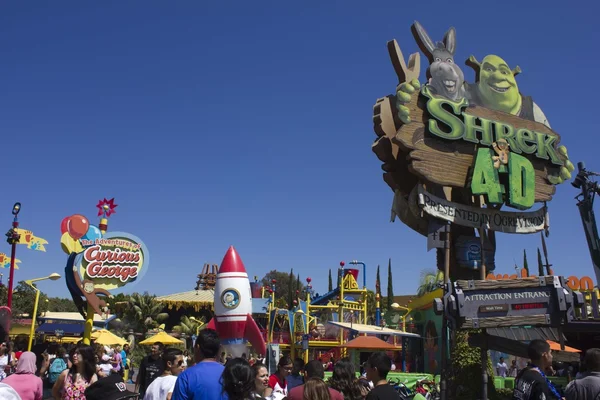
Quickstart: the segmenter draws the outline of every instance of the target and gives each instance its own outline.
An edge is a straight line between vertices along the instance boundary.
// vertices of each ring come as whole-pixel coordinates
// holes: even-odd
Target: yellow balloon
[[[62,235],[61,240],[61,247],[64,252],[69,255],[74,252],[77,253],[82,252],[84,249],[79,240],[76,240],[71,237],[68,232],[66,232]]]

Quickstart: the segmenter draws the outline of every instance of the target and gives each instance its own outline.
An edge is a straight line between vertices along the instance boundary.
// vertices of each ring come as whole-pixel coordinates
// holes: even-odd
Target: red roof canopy
[[[358,336],[358,337],[338,347],[344,347],[350,349],[377,350],[399,350],[402,348],[399,346],[395,346],[380,339],[374,336]]]

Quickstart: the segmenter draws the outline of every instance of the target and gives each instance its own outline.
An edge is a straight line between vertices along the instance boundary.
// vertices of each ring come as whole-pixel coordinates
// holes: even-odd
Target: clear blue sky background
[[[64,216],[82,212],[97,224],[95,204],[102,197],[115,197],[119,207],[110,221],[110,230],[128,231],[144,239],[151,253],[150,269],[142,280],[125,291],[149,291],[160,295],[192,290],[204,262],[219,263],[231,243],[237,247],[251,277],[276,269],[313,277],[317,291],[326,291],[328,268],[336,268],[340,260],[360,259],[368,264],[368,287],[373,288],[376,265],[381,264],[385,289],[387,260],[392,258],[395,294],[415,293],[421,270],[434,267],[434,252],[426,253],[426,240],[399,223],[389,224],[392,193],[381,179],[380,162],[369,148],[373,140],[372,107],[377,98],[393,92],[397,82],[386,51],[386,41],[395,37],[406,55],[417,50],[409,26],[417,18],[437,41],[451,25],[457,27],[458,60],[495,53],[524,69],[518,80],[521,92],[533,96],[569,149],[573,162],[585,160],[591,170],[600,170],[598,155],[598,5],[594,2],[518,1],[495,4],[483,2],[321,1],[69,1],[35,2],[1,1],[0,16],[0,126],[3,139],[3,187],[0,205],[6,230],[10,229],[12,202],[22,201],[21,226],[50,241],[46,254],[18,247],[22,268],[16,272],[16,280],[38,277],[56,271],[62,274],[67,256],[60,250],[60,222]],[[556,273],[594,276],[575,201],[576,190],[567,183],[559,188],[551,207],[550,257]],[[497,271],[510,273],[526,247],[534,270],[540,237],[503,235],[498,240]],[[47,294],[69,296],[63,281],[39,283]],[[467,80],[473,81],[473,72],[463,65]],[[0,250],[9,253],[10,245],[3,243]]]

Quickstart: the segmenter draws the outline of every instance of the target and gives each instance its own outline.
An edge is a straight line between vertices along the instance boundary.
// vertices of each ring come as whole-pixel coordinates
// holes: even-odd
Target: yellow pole
[[[40,294],[40,290],[38,289],[30,283],[26,282],[29,286],[31,286],[35,291],[36,289],[36,296],[34,306],[30,331],[30,333],[28,345],[28,351],[31,351],[34,334],[38,306]]]
[[[87,306],[87,316],[84,327],[83,342],[86,346],[91,344],[91,335],[93,327],[93,321],[95,312],[93,308],[89,303]]]

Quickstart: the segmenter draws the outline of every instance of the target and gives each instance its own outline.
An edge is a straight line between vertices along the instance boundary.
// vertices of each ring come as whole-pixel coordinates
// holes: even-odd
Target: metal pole
[[[441,400],[447,400],[447,355],[448,327],[447,318],[444,314],[442,322],[442,343],[441,350],[442,354],[441,367],[440,392]],[[446,223],[445,228],[444,250],[445,254],[444,269],[444,279],[445,283],[444,288],[444,294],[448,293],[451,284],[450,277],[450,225]]]
[[[482,379],[482,391],[481,400],[488,400],[488,392],[487,388],[488,384],[487,365],[488,358],[487,349],[487,344],[484,343],[481,348],[481,357]],[[482,330],[482,333],[485,334],[485,330]]]
[[[20,237],[15,230],[18,228],[19,224],[18,219],[18,215],[21,209],[21,203],[16,202],[13,207],[12,213],[14,216],[12,226],[12,228],[7,235],[9,237],[8,239],[12,246],[11,249],[11,258],[9,278],[9,284],[7,296],[7,306],[11,311],[12,315],[12,302],[14,282],[14,274],[16,254],[16,246],[20,238]]]
[[[30,331],[30,333],[28,345],[28,351],[31,351],[33,339],[35,331],[35,327],[38,307],[40,295],[40,290],[36,288],[33,284],[29,283],[27,284],[32,287],[36,292],[36,296],[34,306]]]

